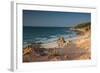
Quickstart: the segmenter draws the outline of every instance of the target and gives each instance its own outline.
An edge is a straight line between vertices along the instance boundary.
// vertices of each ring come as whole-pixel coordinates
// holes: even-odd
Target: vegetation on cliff
[[[73,27],[76,29],[86,28],[89,29],[91,28],[91,22],[85,22],[87,23],[82,23],[75,26]]]

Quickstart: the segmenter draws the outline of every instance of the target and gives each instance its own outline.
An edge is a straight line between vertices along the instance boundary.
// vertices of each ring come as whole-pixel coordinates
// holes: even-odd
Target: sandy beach
[[[70,60],[87,60],[91,59],[91,32],[90,28],[86,26],[86,27],[79,29],[81,28],[75,29],[78,31],[78,35],[76,37],[72,38],[68,38],[66,39],[62,37],[59,37],[58,40],[48,43],[44,44],[43,43],[39,43],[28,45],[25,49],[24,47],[23,54],[23,62],[34,62],[49,61],[55,61]]]
[[[90,31],[84,34],[85,35],[80,35],[72,40],[71,39],[71,43],[69,44],[66,42],[65,43],[63,47],[61,48],[58,47],[58,45],[56,41],[54,42],[49,43],[45,44],[41,44],[41,49],[40,51],[35,49],[36,48],[32,48],[28,49],[26,53],[27,53],[23,58],[25,62],[29,62],[40,61],[52,61],[67,60],[86,60],[91,59],[91,42],[90,35]],[[46,52],[48,52],[43,54],[43,51]],[[67,41],[68,41],[68,39],[64,40]],[[57,53],[54,53],[55,52]]]
[[[86,47],[91,45],[88,43],[92,42],[89,40],[91,40],[90,35],[90,31],[84,34],[85,35],[80,35],[76,37],[67,39],[64,40],[66,41],[70,40],[74,43],[79,47],[83,46]],[[48,43],[44,44],[41,44],[43,48],[57,48],[58,46],[56,41]],[[67,45],[67,43],[64,44]]]

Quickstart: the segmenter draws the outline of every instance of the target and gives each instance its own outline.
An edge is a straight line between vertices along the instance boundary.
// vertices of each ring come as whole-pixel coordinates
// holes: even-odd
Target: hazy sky
[[[39,11],[27,10],[23,10],[23,25],[26,26],[50,26],[63,27],[72,26],[79,23],[87,22],[91,21],[91,14],[89,13],[83,13],[69,12],[60,12],[46,11]]]

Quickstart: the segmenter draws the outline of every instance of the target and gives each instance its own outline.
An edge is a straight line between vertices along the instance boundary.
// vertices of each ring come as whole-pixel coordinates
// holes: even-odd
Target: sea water
[[[64,37],[65,39],[70,38],[72,38],[76,36],[76,32],[73,31],[69,28],[71,27],[38,27],[24,26],[23,29],[23,43],[24,45],[28,43],[47,43],[55,41],[60,37]]]

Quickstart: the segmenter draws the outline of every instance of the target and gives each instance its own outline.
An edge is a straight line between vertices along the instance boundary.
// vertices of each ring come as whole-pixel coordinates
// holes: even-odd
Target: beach
[[[34,42],[34,41],[26,46],[27,47],[23,47],[23,62],[37,62],[52,61],[67,61],[72,60],[70,61],[75,60],[90,60],[91,58],[91,32],[90,23],[83,23],[85,24],[80,24],[76,26],[72,29],[65,28],[49,28],[47,29],[47,28],[42,28],[42,30],[43,32],[36,32],[38,33],[37,35],[41,37],[44,37],[44,35],[48,37],[50,37],[52,33],[56,35],[60,33],[60,35],[61,35],[63,36],[59,37],[56,36],[56,39],[52,41],[48,42],[45,42],[46,40],[48,41],[47,39],[43,40],[45,39],[42,40],[43,42]],[[67,37],[68,35],[73,35],[72,32],[76,33],[75,36],[71,37],[73,36],[70,37],[70,36],[69,37],[65,38],[65,34],[67,34]],[[49,31],[47,31],[46,33],[45,29],[47,30]],[[51,40],[51,38],[47,38],[50,40]],[[56,32],[59,30],[59,33]],[[53,30],[51,33],[51,30],[52,29]],[[32,34],[31,37],[33,36]],[[38,39],[41,40],[40,38]],[[39,30],[40,31],[40,27]],[[36,28],[35,30],[37,30]],[[40,34],[42,33],[42,35]],[[48,33],[49,32],[49,35]]]
[[[81,44],[83,44],[83,45],[86,44],[90,43],[90,39],[91,40],[89,36],[90,36],[90,33],[89,32],[87,33],[83,36],[84,35],[76,37],[67,39],[64,40],[66,41],[71,40],[75,43],[76,43],[77,46],[81,45],[82,46]],[[42,47],[47,48],[57,48],[57,42],[55,41],[53,42],[48,43],[44,44],[42,44],[41,43]],[[84,41],[84,44],[83,43]]]
[[[22,34],[23,32],[22,39],[22,57],[23,63],[38,62],[58,61],[65,61],[82,60],[91,60],[91,13],[75,12],[55,11],[51,11],[33,10],[23,10],[23,27]]]
[[[60,42],[60,44],[57,40],[52,42],[43,44],[43,43],[34,44],[30,45],[26,48],[23,50],[23,62],[34,62],[49,61],[55,61],[70,60],[87,60],[91,59],[91,36],[90,38],[91,34],[91,33],[90,29],[89,31],[85,31],[84,34],[78,34],[77,37],[66,39],[62,38],[62,39],[66,40],[62,42],[61,40]]]

